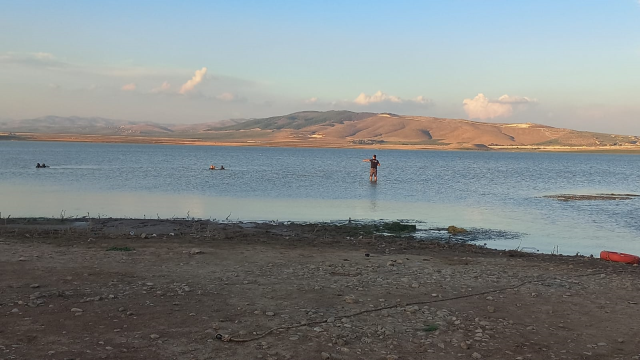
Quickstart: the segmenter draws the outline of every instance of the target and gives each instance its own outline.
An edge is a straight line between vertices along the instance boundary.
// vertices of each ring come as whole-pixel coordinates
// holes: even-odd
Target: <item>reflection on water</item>
[[[375,182],[371,181],[370,184],[371,191],[370,192],[370,211],[374,213],[376,212],[377,208],[377,181]]]
[[[385,163],[378,182],[368,181],[369,168],[362,165],[361,159],[370,156],[370,150],[244,148],[150,145],[0,142],[0,209],[2,215],[59,217],[62,210],[69,216],[136,217],[157,218],[188,217],[237,220],[326,221],[353,219],[387,220],[404,219],[416,220],[421,229],[440,228],[451,225],[478,229],[479,240],[494,248],[533,247],[547,253],[559,246],[562,253],[596,253],[604,249],[640,254],[640,222],[636,221],[640,200],[563,202],[542,198],[543,195],[562,193],[637,193],[640,157],[624,155],[395,151],[375,151]],[[225,164],[226,171],[209,171],[208,165]],[[36,169],[31,165],[38,161],[48,163],[52,168]],[[524,234],[519,239],[509,235],[514,233]]]

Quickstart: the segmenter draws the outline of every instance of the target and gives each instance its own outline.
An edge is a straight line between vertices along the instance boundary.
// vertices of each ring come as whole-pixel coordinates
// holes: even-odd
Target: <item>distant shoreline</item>
[[[434,145],[385,143],[365,144],[352,144],[345,140],[344,142],[320,138],[281,140],[261,140],[245,139],[234,141],[215,141],[193,138],[178,138],[134,136],[100,135],[54,134],[15,133],[10,136],[0,135],[0,141],[74,142],[91,143],[145,144],[182,145],[211,146],[264,147],[313,148],[369,149],[392,150],[480,151],[519,152],[552,152],[575,153],[603,153],[626,154],[640,154],[640,146],[616,146],[594,147],[537,146],[533,145],[501,146],[488,146],[481,144],[476,145],[468,144]]]

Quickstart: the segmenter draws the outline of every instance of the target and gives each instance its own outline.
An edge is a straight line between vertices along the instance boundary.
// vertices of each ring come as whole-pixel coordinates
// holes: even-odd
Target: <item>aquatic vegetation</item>
[[[415,224],[405,224],[398,222],[390,222],[388,223],[383,223],[380,227],[382,230],[393,233],[400,233],[415,232],[417,228]]]
[[[468,232],[466,229],[454,226],[455,225],[452,225],[447,228],[447,232],[452,235],[454,235],[463,234]]]

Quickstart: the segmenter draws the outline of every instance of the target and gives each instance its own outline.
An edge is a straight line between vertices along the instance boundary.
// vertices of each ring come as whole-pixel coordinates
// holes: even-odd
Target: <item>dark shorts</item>
[[[377,176],[377,168],[371,168],[370,171],[370,176]]]

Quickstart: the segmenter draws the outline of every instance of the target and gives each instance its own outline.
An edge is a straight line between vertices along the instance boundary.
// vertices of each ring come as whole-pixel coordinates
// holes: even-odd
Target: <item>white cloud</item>
[[[304,101],[305,104],[313,104],[317,102],[318,100],[318,98],[317,97],[313,97]]]
[[[201,69],[196,71],[193,77],[188,81],[184,84],[182,86],[179,92],[181,94],[185,94],[191,91],[195,88],[195,86],[202,82],[203,78],[207,71],[207,70],[206,66]]]
[[[420,104],[426,104],[431,103],[431,100],[421,95],[422,96],[417,96],[413,101]]]
[[[4,53],[0,53],[0,63],[23,66],[52,69],[55,70],[66,70],[69,66],[69,64],[59,60],[52,54],[40,52],[36,53],[21,53],[8,52]]]
[[[505,94],[505,95],[501,96],[496,102],[506,104],[519,104],[534,103],[538,101],[536,99],[532,99],[527,97],[511,96]]]
[[[53,54],[40,52],[38,53],[33,54],[35,57],[41,60],[54,60],[55,58]]]
[[[388,102],[401,103],[402,101],[398,96],[388,95],[380,91],[379,91],[374,94],[370,96],[365,94],[366,93],[361,93],[354,101],[354,103],[362,105],[368,105],[373,103]]]
[[[227,92],[224,93],[219,95],[216,98],[220,100],[228,102],[232,101],[236,99],[236,97],[234,94]]]
[[[134,91],[136,88],[136,84],[134,83],[130,83],[123,86],[122,86],[121,90],[126,91]]]
[[[463,107],[469,118],[483,119],[489,119],[501,117],[508,117],[512,115],[514,111],[514,106],[536,103],[538,100],[524,97],[504,95],[496,100],[491,100],[481,93],[479,93],[474,99],[463,99]]]
[[[160,87],[152,89],[151,92],[154,93],[158,93],[165,92],[169,90],[171,86],[167,81],[164,81],[162,85]]]
[[[55,90],[60,89],[60,85],[53,83],[49,83],[48,87]]]

